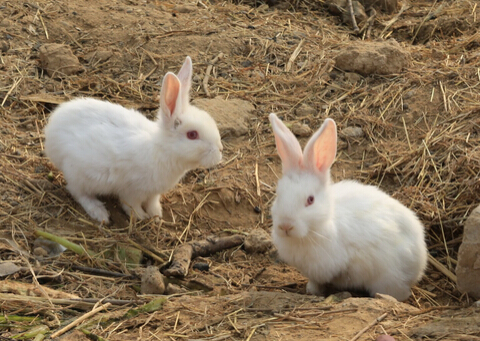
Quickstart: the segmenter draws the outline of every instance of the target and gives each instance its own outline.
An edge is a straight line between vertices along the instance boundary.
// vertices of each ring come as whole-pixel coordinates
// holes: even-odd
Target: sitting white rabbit
[[[372,296],[378,293],[388,294],[401,301],[409,298],[411,286],[421,279],[427,264],[427,250],[424,238],[424,227],[412,211],[376,187],[361,184],[354,181],[343,181],[331,184],[330,169],[336,155],[337,135],[335,122],[328,118],[321,127],[310,139],[302,153],[301,146],[293,134],[273,113],[269,117],[272,125],[278,152],[282,161],[283,174],[277,185],[277,196],[272,207],[273,230],[272,237],[281,259],[300,270],[308,279],[307,292],[322,295],[325,284],[331,284],[338,289],[352,289],[367,290]]]
[[[160,97],[160,107],[157,121],[151,121],[139,112],[119,105],[91,98],[80,98],[61,104],[51,115],[45,130],[45,152],[55,166],[63,172],[69,191],[91,217],[101,222],[109,223],[109,214],[104,205],[96,196],[113,194],[118,196],[126,213],[130,214],[132,209],[140,219],[163,215],[159,196],[175,186],[187,171],[200,167],[212,167],[221,161],[223,149],[219,132],[215,120],[207,113],[189,104],[189,92],[191,87],[192,67],[191,58],[187,57],[177,76],[169,71],[164,77]]]

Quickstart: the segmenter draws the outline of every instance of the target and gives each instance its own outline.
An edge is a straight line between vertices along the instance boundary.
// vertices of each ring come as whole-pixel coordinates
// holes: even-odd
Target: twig
[[[354,341],[360,338],[366,331],[379,322],[380,322],[386,317],[388,313],[385,313],[378,317],[370,323],[364,328],[355,335],[350,341]]]
[[[184,244],[177,248],[173,253],[171,266],[163,272],[166,276],[183,277],[187,275],[191,260],[197,257],[202,256],[202,257],[210,255],[219,251],[227,249],[241,245],[244,241],[245,236],[239,235],[234,235],[227,237],[216,237],[208,238],[205,240]]]
[[[132,245],[140,250],[144,253],[148,255],[161,263],[165,262],[166,260],[162,258],[158,255],[140,244],[139,244],[134,241],[130,239],[128,239],[128,242]]]
[[[42,24],[45,34],[47,41],[49,38],[49,36],[47,28],[41,15],[39,11],[38,14],[38,15]]]
[[[14,83],[5,96],[0,106],[3,107],[9,96],[17,86],[23,78],[18,78],[18,79],[14,81]]]
[[[287,72],[289,72],[291,68],[293,63],[298,56],[301,51],[303,45],[305,41],[306,40],[302,39],[290,57],[286,65],[285,70]]]
[[[204,79],[203,80],[203,87],[204,91],[207,96],[207,97],[211,97],[211,95],[208,89],[208,82],[213,66],[219,59],[223,58],[224,53],[219,53],[209,64],[206,70]]]
[[[347,0],[347,4],[349,12],[351,17],[352,25],[354,32],[357,33],[359,32],[359,29],[357,24],[356,21],[353,7],[352,0]]]
[[[404,11],[411,7],[410,6],[404,3],[401,8],[399,12],[396,14],[394,18],[393,18],[388,22],[386,24],[384,28],[380,34],[380,37],[383,37],[384,33],[397,21]]]
[[[88,267],[76,265],[72,265],[71,267],[73,270],[77,270],[82,272],[89,273],[95,275],[108,277],[125,278],[133,278],[133,276],[132,275],[120,273],[102,269]]]
[[[258,162],[256,162],[255,165],[255,175],[257,191],[257,196],[260,197],[261,197],[261,192],[259,179],[258,172]]]
[[[457,276],[454,274],[449,270],[442,264],[432,256],[430,255],[428,255],[428,259],[430,264],[432,265],[443,274],[446,276],[455,283],[457,282]]]
[[[50,336],[51,340],[63,334],[81,323],[98,312],[107,308],[112,304],[108,303],[107,303],[99,307],[95,308],[89,312],[85,314],[68,325],[54,333]]]

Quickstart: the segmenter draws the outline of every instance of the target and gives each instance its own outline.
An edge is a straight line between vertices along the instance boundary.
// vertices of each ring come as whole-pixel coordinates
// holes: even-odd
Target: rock
[[[334,15],[342,15],[346,6],[346,4],[347,0],[332,0],[328,2],[327,7],[330,13]]]
[[[399,43],[392,39],[387,41],[377,42],[369,42],[365,41],[353,42],[344,48],[335,59],[337,68],[347,71],[355,72],[361,75],[366,76],[373,74],[385,75],[392,74],[397,74],[401,72],[404,67],[408,66],[410,59],[410,55],[402,49]]]
[[[316,114],[317,112],[317,110],[313,107],[305,103],[302,103],[295,111],[296,116],[301,116],[299,117],[308,116],[312,116]]]
[[[398,1],[396,0],[361,0],[365,8],[369,8],[373,6],[374,8],[382,10],[389,14],[395,13],[397,10],[398,5]]]
[[[392,336],[384,334],[385,335],[381,335],[376,338],[376,341],[395,341],[395,340]]]
[[[476,299],[480,299],[480,217],[480,206],[476,207],[466,221],[464,226],[463,239],[458,252],[458,262],[456,268],[457,282],[457,286],[460,291],[467,293]]]
[[[112,57],[113,56],[113,52],[108,50],[102,50],[100,49],[89,53],[85,55],[84,59],[88,61],[88,62],[92,62],[93,60],[96,62],[102,62],[106,61]]]
[[[294,135],[302,137],[308,137],[312,135],[312,130],[308,125],[303,123],[296,122],[292,124],[290,128]]]
[[[398,302],[398,300],[394,297],[386,294],[376,293],[375,296],[376,299],[381,299],[386,300],[392,302]]]
[[[269,250],[273,246],[270,235],[264,230],[260,228],[255,228],[257,229],[252,230],[249,234],[245,239],[244,246],[246,253],[263,253]]]
[[[176,5],[174,8],[174,12],[183,13],[187,13],[196,12],[198,11],[198,7],[194,5]]]
[[[357,1],[352,1],[352,6],[355,18],[357,25],[367,20],[368,18],[367,14],[366,14],[364,6],[359,2]],[[352,26],[352,22],[350,12],[347,10],[343,11],[342,12],[342,21],[343,23],[347,23]]]
[[[166,288],[165,290],[165,294],[170,295],[176,294],[185,293],[188,291],[178,285],[170,283],[168,283]]]
[[[226,206],[229,206],[236,202],[235,197],[235,193],[231,190],[227,188],[221,188],[218,192],[218,194],[220,198]]]
[[[39,57],[42,68],[46,70],[47,74],[51,77],[60,77],[72,75],[84,71],[83,67],[76,56],[75,57],[68,46],[61,44],[45,44],[39,47]]]
[[[61,245],[56,242],[39,237],[33,242],[34,252],[36,256],[53,257],[57,257],[63,253],[66,249],[65,247]]]
[[[343,23],[348,23],[352,25],[350,13],[347,8],[347,0],[330,0],[328,4],[328,9],[330,13],[334,15],[341,16]],[[352,2],[352,6],[355,17],[357,24],[365,21],[368,17],[365,11],[365,8],[361,2],[353,0]]]
[[[10,44],[6,41],[1,41],[0,44],[0,52],[4,53],[8,52],[8,51],[10,48]]]
[[[362,80],[362,76],[357,73],[353,72],[346,72],[344,76],[346,81],[352,84],[358,83],[358,82]]]
[[[350,126],[345,128],[340,131],[340,135],[347,137],[357,138],[365,136],[364,135],[364,133],[361,127]]]
[[[5,19],[0,20],[0,27],[4,27],[9,28],[14,26],[14,22],[11,20],[7,18],[3,18]]]
[[[164,280],[162,275],[156,266],[148,266],[143,275],[141,281],[141,294],[163,294],[165,291],[165,287]]]
[[[212,99],[208,98],[199,98],[192,101],[192,104],[208,112],[216,121],[222,137],[229,136],[239,136],[246,135],[249,130],[249,120],[254,117],[253,114],[254,106],[250,102],[239,99],[233,99],[225,100],[221,97],[217,97]]]

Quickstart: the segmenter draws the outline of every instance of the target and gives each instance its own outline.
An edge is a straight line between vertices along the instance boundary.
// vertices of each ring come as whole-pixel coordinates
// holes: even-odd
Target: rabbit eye
[[[198,138],[198,132],[194,130],[190,131],[188,131],[187,134],[187,138],[191,140],[199,139]]]
[[[313,204],[314,202],[314,196],[310,195],[307,199],[306,204],[305,206],[309,206]]]

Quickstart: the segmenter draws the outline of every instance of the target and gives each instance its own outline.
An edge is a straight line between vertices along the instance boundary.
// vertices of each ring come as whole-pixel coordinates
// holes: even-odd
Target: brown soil
[[[112,252],[134,241],[155,253],[157,258],[145,254],[140,267],[166,262],[178,244],[215,235],[246,234],[257,227],[269,231],[271,226],[269,211],[281,169],[267,115],[274,111],[290,122],[307,123],[314,131],[327,116],[335,119],[340,130],[354,125],[363,128],[363,137],[340,136],[338,157],[332,171],[335,182],[348,177],[379,186],[417,212],[426,228],[430,253],[436,260],[406,303],[367,298],[349,298],[340,302],[304,295],[306,280],[295,269],[276,261],[273,254],[252,254],[238,248],[193,261],[210,264],[209,272],[191,269],[183,284],[190,284],[188,293],[168,297],[161,310],[120,318],[129,308],[114,303],[103,314],[108,323],[97,323],[95,314],[84,328],[108,340],[289,340],[329,339],[348,340],[384,313],[388,315],[362,334],[359,340],[371,340],[386,332],[398,339],[474,340],[480,337],[480,330],[471,299],[457,291],[453,274],[464,221],[478,203],[480,163],[480,86],[478,69],[480,64],[480,8],[472,1],[417,1],[396,17],[379,12],[368,35],[356,36],[318,1],[279,3],[277,8],[255,7],[251,3],[130,0],[25,1],[9,0],[0,5],[0,256],[24,268],[8,277],[13,281],[37,284],[82,298],[126,300],[144,304],[153,298],[138,296],[139,271],[125,266]],[[194,62],[193,98],[206,97],[202,82],[209,62],[220,53],[226,55],[215,63],[208,85],[211,96],[246,99],[255,105],[255,117],[248,122],[248,135],[224,137],[225,159],[216,169],[191,171],[176,188],[163,197],[164,222],[130,222],[113,199],[106,198],[113,217],[113,225],[101,229],[67,193],[62,175],[43,154],[43,129],[52,110],[61,102],[79,96],[93,96],[136,108],[152,118],[156,113],[162,76],[168,71],[177,72],[187,54]],[[377,40],[395,38],[412,59],[408,66],[393,76],[357,76],[335,68],[334,58],[354,40]],[[3,315],[37,315],[52,333],[93,307],[18,300],[1,296]],[[39,48],[46,43],[67,44],[83,66],[79,73],[69,76],[49,75],[40,67]],[[35,230],[46,231],[85,246],[101,257],[78,256],[69,251],[55,258],[39,258],[34,255]],[[80,266],[136,275],[125,279],[81,271]],[[0,327],[0,335],[6,337],[20,333],[20,322]],[[0,291],[23,295],[6,282]],[[301,114],[304,105],[315,108],[315,114]],[[288,60],[301,43],[300,53],[289,65]],[[84,338],[82,333],[69,335],[74,341]],[[446,319],[456,323],[437,323]]]

